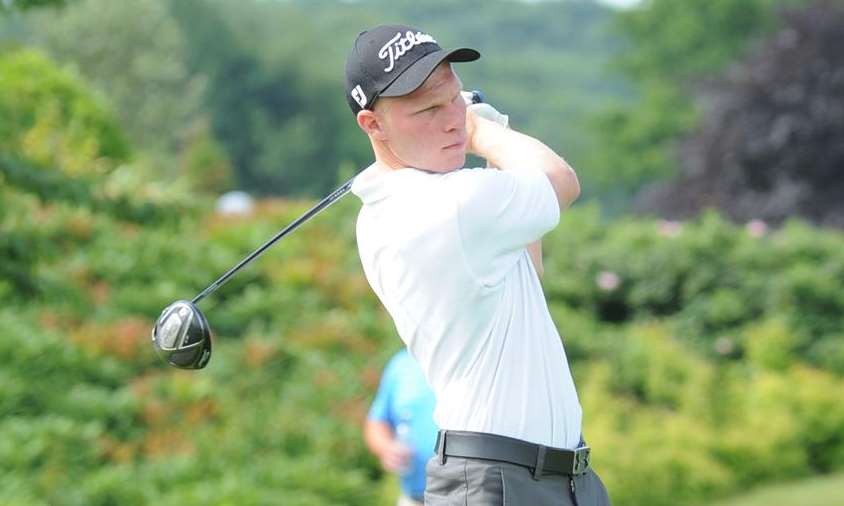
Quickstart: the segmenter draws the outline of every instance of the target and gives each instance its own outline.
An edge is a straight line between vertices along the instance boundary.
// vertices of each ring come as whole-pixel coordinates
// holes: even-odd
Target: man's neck
[[[406,168],[405,164],[401,162],[388,146],[380,142],[371,139],[371,141],[373,152],[377,164],[385,170],[396,170]]]

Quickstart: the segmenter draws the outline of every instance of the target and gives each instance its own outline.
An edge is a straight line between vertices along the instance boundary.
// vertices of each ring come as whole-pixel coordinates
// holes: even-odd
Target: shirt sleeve
[[[551,184],[544,172],[530,169],[502,171],[493,169],[459,170],[454,179],[458,211],[459,232],[467,262],[474,274],[486,285],[496,285],[523,254],[525,247],[543,236],[558,224],[560,216],[559,202]]]
[[[379,421],[387,423],[392,426],[395,426],[394,413],[394,393],[396,381],[396,360],[392,359],[385,368],[382,375],[378,390],[370,408],[368,415],[369,420]]]

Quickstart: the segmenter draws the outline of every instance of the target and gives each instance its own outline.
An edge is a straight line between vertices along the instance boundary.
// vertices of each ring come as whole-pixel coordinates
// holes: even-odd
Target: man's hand
[[[501,113],[491,105],[485,102],[477,103],[472,103],[472,93],[463,91],[461,93],[467,106],[467,115],[471,114],[477,116],[493,121],[505,127],[508,127],[509,121],[509,116]]]
[[[392,427],[384,421],[367,419],[365,423],[364,428],[364,438],[367,445],[370,450],[379,460],[385,470],[399,473],[406,469],[409,465],[412,454],[412,450],[399,442],[395,437]]]
[[[472,103],[472,93],[464,91],[461,93],[467,105],[466,123],[467,139],[467,151],[473,154],[479,155],[475,147],[476,143],[474,141],[477,122],[487,120],[495,123],[505,128],[509,126],[509,116],[501,113],[488,103]]]
[[[378,458],[385,470],[396,473],[400,473],[405,470],[409,465],[412,454],[412,450],[395,440],[393,440],[388,443],[382,445],[377,454]]]

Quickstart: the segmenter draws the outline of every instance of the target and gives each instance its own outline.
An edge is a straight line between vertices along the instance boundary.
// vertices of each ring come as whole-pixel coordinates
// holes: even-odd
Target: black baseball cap
[[[470,48],[442,49],[433,37],[416,28],[403,25],[380,25],[359,34],[347,58],[345,67],[346,87],[346,97],[354,115],[365,108],[371,110],[378,97],[394,97],[406,95],[419,88],[442,61],[457,62],[468,62],[480,59],[480,52]]]

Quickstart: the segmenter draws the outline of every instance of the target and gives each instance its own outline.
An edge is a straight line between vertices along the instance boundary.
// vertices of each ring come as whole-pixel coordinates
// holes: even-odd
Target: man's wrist
[[[471,130],[466,133],[470,141],[466,151],[472,154],[486,159],[490,159],[491,151],[496,143],[493,139],[499,135],[501,131],[506,131],[507,129],[494,121],[475,115],[472,121],[469,123]]]

